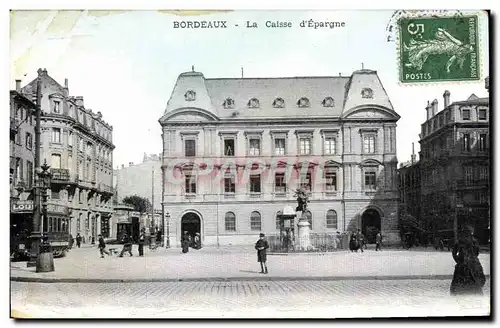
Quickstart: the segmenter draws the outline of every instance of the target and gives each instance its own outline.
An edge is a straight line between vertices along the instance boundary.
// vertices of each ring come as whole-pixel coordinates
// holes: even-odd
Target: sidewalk
[[[268,255],[269,275],[259,274],[260,268],[255,251],[251,247],[205,248],[197,251],[192,249],[186,254],[181,254],[180,249],[159,249],[152,251],[146,248],[144,257],[138,257],[137,246],[133,245],[133,258],[126,255],[121,259],[116,255],[101,259],[97,247],[71,250],[66,257],[54,260],[56,271],[46,273],[36,273],[34,267],[26,268],[26,262],[11,262],[11,281],[80,282],[136,282],[206,280],[291,280],[314,279],[320,280],[373,279],[451,279],[455,264],[449,252],[435,252],[390,250],[379,252],[371,250],[355,253],[344,251],[329,253],[287,254],[287,256]],[[490,254],[481,254],[480,259],[486,275],[490,274]]]

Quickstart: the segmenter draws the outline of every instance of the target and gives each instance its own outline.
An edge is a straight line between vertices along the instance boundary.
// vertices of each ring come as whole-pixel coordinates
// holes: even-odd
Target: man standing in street
[[[144,254],[144,245],[146,237],[145,233],[145,229],[143,228],[141,231],[139,238],[138,247],[139,255],[141,258]]]
[[[266,265],[267,257],[267,249],[269,248],[269,244],[268,243],[265,239],[265,235],[262,233],[260,233],[259,238],[255,245],[255,249],[257,250],[258,259],[258,263],[259,261],[261,266],[261,272],[259,273],[267,274],[268,270]]]
[[[102,258],[104,258],[104,254],[107,254],[109,257],[110,253],[105,249],[106,247],[106,245],[104,239],[100,233],[98,236],[99,237],[98,242],[98,247],[100,251],[101,257]]]
[[[365,239],[363,234],[362,234],[360,229],[358,229],[358,240],[359,246],[361,250],[361,252],[363,252],[363,248],[366,248]]]
[[[380,231],[378,231],[376,237],[376,251],[380,250],[381,252],[381,243],[382,237]]]
[[[77,233],[76,239],[77,247],[80,248],[81,246],[82,238],[80,234],[81,233]]]
[[[128,252],[131,257],[132,255],[132,242],[130,237],[125,233],[124,232],[123,241],[124,245],[119,257],[123,257],[123,253]]]

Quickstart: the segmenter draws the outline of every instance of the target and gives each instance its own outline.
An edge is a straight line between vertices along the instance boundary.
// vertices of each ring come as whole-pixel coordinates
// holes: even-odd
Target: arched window
[[[259,212],[255,211],[251,213],[250,222],[251,230],[256,231],[261,231],[261,216]]]
[[[337,215],[336,211],[332,210],[328,210],[326,216],[326,225],[327,229],[337,229]]]
[[[225,230],[228,231],[236,231],[236,221],[235,214],[232,212],[227,212],[225,215]]]
[[[273,103],[273,107],[276,108],[283,108],[285,107],[285,103],[283,99],[281,98],[276,98]]]
[[[313,228],[312,213],[309,211],[305,212],[305,214],[306,218],[310,225],[310,230],[314,229]]]
[[[310,103],[308,98],[304,97],[303,97],[299,99],[297,103],[298,107],[303,108],[305,108],[310,107]]]
[[[334,107],[334,99],[331,97],[327,97],[322,101],[322,105],[325,107]]]
[[[260,106],[259,100],[257,98],[254,98],[250,99],[247,105],[250,108],[259,108]]]

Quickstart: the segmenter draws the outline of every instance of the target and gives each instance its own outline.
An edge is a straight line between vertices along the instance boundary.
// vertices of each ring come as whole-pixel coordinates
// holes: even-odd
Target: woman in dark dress
[[[453,246],[452,255],[456,263],[450,290],[451,295],[483,295],[482,288],[486,281],[482,266],[478,258],[479,252],[479,246],[477,241],[473,236],[473,232],[471,227],[466,227],[460,234],[458,243]]]
[[[266,239],[265,241],[265,235],[262,233],[260,233],[259,238],[255,245],[255,249],[257,250],[258,263],[259,261],[261,266],[261,272],[259,273],[267,274],[268,270],[266,265],[267,257],[267,249],[270,247]]]
[[[184,231],[184,235],[183,235],[181,243],[182,249],[182,253],[187,253],[189,251],[190,239],[190,238],[187,231]]]
[[[358,250],[359,246],[356,234],[354,233],[352,234],[351,235],[349,245],[349,249],[353,252]]]

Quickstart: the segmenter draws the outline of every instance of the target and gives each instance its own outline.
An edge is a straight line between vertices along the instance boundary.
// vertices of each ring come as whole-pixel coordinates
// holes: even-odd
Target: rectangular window
[[[26,164],[27,173],[26,180],[27,187],[30,188],[33,186],[33,175],[34,173],[33,168],[33,164],[31,161],[27,161]]]
[[[20,182],[21,181],[23,176],[22,171],[22,159],[20,158],[16,158],[16,173],[15,171],[16,177],[16,184]]]
[[[449,123],[451,120],[451,116],[450,111],[447,111],[445,114],[445,124]]]
[[[27,132],[26,135],[26,148],[31,150],[32,148],[33,142],[31,133]]]
[[[469,135],[468,133],[463,135],[463,146],[462,150],[468,152],[470,152],[471,148],[470,133]]]
[[[487,166],[479,166],[479,179],[484,181],[489,179],[489,167]]]
[[[465,120],[470,120],[470,109],[463,109],[462,112],[462,119]]]
[[[86,168],[86,174],[87,180],[90,180],[91,178],[91,161],[87,161]]]
[[[332,137],[326,137],[324,140],[324,150],[325,154],[329,154],[331,155],[336,154],[336,138]]]
[[[366,153],[375,153],[375,136],[373,135],[367,135],[363,137],[363,152]]]
[[[87,143],[86,152],[87,156],[90,157],[91,157],[92,153],[92,145],[91,143]]]
[[[60,113],[60,102],[58,101],[54,101],[53,104],[53,112],[56,113]]]
[[[51,157],[51,168],[57,169],[61,168],[61,155],[59,154],[52,154]]]
[[[486,120],[487,118],[487,113],[486,109],[479,109],[478,112],[478,119],[481,120]]]
[[[479,151],[486,151],[487,149],[487,135],[485,134],[480,134],[479,141]]]
[[[325,171],[325,178],[326,182],[325,189],[327,191],[337,191],[337,173],[331,169]]]
[[[253,174],[255,175],[250,175],[250,192],[253,193],[261,193],[261,175],[259,174]]]
[[[84,146],[84,142],[83,138],[80,138],[79,141],[79,151],[82,151],[83,153]]]
[[[188,157],[195,157],[196,155],[196,140],[185,140],[185,156]]]
[[[252,156],[259,156],[260,154],[260,139],[249,139],[249,155]]]
[[[68,146],[71,147],[73,146],[73,140],[74,136],[72,132],[69,132],[68,137]]]
[[[191,174],[192,173],[189,173],[185,174],[185,193],[188,194],[196,194],[196,176]]]
[[[276,173],[275,176],[275,192],[278,193],[286,193],[287,189],[287,187],[285,179],[285,173]]]
[[[365,189],[371,190],[375,190],[376,188],[376,172],[366,172],[364,173],[365,181]]]
[[[274,140],[275,150],[275,155],[282,156],[280,155],[285,155],[285,139],[283,138],[278,138]]]
[[[234,174],[226,174],[224,178],[224,192],[227,193],[235,193],[235,178]]]
[[[21,145],[22,145],[22,138],[21,133],[18,132],[16,135],[16,144]]]
[[[311,191],[312,189],[312,185],[311,172],[307,172],[305,175],[301,175],[300,180],[300,188],[301,188],[307,191]]]
[[[465,184],[468,186],[473,184],[474,177],[473,176],[473,167],[466,167],[464,168],[465,172]]]
[[[59,128],[53,128],[52,131],[52,142],[55,143],[61,143],[61,129]]]
[[[235,140],[233,139],[225,139],[224,142],[224,155],[227,156],[234,156],[235,154]]]
[[[300,138],[299,141],[300,148],[299,150],[299,154],[302,155],[310,155],[311,153],[311,138]]]
[[[51,199],[60,199],[60,193],[59,191],[51,190]]]
[[[71,174],[73,167],[73,162],[72,164],[73,159],[71,155],[68,155],[67,162],[67,168],[69,173]]]

